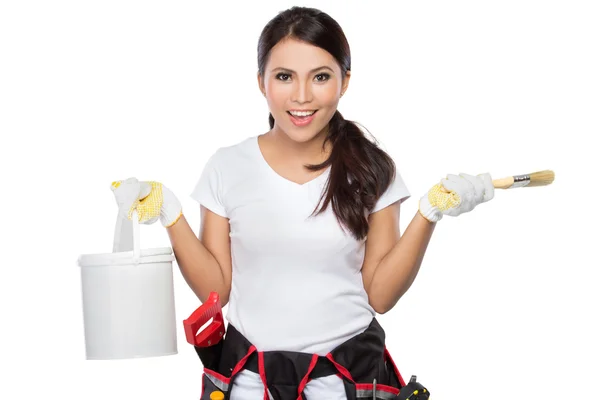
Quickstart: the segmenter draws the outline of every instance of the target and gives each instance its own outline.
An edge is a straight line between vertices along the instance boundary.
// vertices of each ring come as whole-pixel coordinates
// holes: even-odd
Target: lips
[[[318,111],[319,110],[315,110],[311,115],[306,116],[302,116],[294,115],[289,111],[287,111],[288,114],[293,124],[297,126],[306,126],[310,124],[314,118]]]

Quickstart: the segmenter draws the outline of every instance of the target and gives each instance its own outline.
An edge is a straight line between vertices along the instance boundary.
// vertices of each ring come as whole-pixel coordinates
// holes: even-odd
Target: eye
[[[321,73],[316,76],[315,79],[320,82],[324,82],[330,79],[330,75],[327,73]]]
[[[284,81],[290,80],[288,78],[292,79],[291,78],[290,74],[284,73],[279,73],[276,75],[276,79]]]

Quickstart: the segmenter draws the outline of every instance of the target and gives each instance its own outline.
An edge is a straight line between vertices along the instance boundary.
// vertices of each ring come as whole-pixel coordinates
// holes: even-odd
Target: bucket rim
[[[78,267],[114,266],[115,265],[126,265],[135,264],[134,259],[134,250],[129,251],[104,253],[86,254],[80,255],[77,261]],[[162,262],[170,262],[174,261],[173,251],[171,247],[162,247],[158,248],[140,249],[140,256],[138,264],[144,264]]]

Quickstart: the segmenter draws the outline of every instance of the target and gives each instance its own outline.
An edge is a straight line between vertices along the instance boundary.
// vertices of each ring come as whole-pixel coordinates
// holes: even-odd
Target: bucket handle
[[[139,224],[137,212],[134,208],[131,220],[123,216],[119,212],[117,218],[114,236],[113,248],[113,252],[126,252],[131,251],[133,255],[133,262],[135,265],[139,264],[141,258]]]
[[[139,224],[138,219],[137,212],[135,209],[132,214],[133,242],[133,260],[135,265],[139,264],[140,258],[140,241]]]

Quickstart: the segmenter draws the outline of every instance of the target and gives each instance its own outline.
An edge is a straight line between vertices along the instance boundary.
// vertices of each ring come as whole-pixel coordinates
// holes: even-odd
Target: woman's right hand
[[[119,210],[120,215],[131,220],[133,211],[137,212],[139,223],[151,224],[159,220],[164,227],[169,227],[176,223],[182,214],[182,209],[181,204],[174,194],[165,186],[159,182],[151,181],[145,181],[141,182],[134,178],[129,178],[125,180],[112,182],[111,189],[113,191]]]

